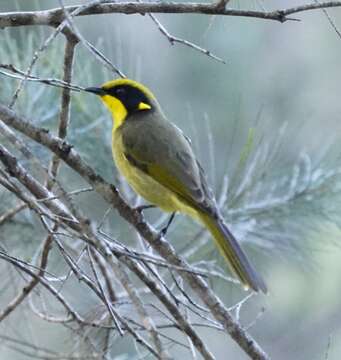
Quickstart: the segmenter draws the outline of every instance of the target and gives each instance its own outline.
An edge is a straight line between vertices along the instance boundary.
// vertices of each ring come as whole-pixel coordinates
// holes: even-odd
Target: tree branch
[[[133,2],[96,4],[87,8],[76,15],[77,16],[116,13],[132,14],[163,13],[174,14],[185,13],[245,17],[284,22],[288,20],[293,20],[288,16],[307,11],[326,8],[341,7],[341,1],[331,1],[321,3],[312,3],[285,9],[280,9],[272,11],[256,11],[250,10],[228,9],[222,7],[220,2],[211,4],[195,3],[156,2],[141,3]],[[0,14],[0,28],[21,26],[36,25],[56,26],[66,19],[62,8],[55,8],[48,10],[40,11],[18,12],[9,12]],[[68,6],[64,8],[69,12],[77,10],[78,6]]]
[[[2,225],[13,218],[14,216],[22,210],[26,208],[27,205],[24,203],[20,203],[20,204],[9,210],[4,213],[5,214],[0,215],[0,226]]]
[[[0,312],[0,322],[2,321],[16,309],[33,290],[39,283],[39,279],[43,276],[47,266],[49,252],[52,240],[51,234],[49,234],[44,242],[40,263],[38,272],[36,276],[32,278],[32,280],[22,288],[16,297],[7,305],[5,309]]]
[[[67,128],[69,123],[71,98],[71,90],[65,86],[62,91],[60,112],[58,130],[58,137],[62,139],[66,138],[67,132]],[[65,37],[66,45],[65,43],[64,62],[64,72],[63,81],[70,85],[72,78],[73,64],[75,52],[75,47],[77,42],[72,38]],[[57,177],[59,167],[60,159],[54,154],[50,163],[49,172],[51,175],[52,179],[47,179],[47,187],[50,191],[52,188],[54,183],[53,179]]]

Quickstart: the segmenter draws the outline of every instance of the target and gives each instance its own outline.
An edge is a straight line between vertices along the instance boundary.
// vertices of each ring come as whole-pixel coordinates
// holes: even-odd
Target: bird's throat
[[[114,97],[112,96],[106,95],[101,97],[102,100],[108,108],[112,115],[113,119],[113,131],[114,131],[119,127],[121,126],[127,116],[128,113],[125,107],[121,101]]]

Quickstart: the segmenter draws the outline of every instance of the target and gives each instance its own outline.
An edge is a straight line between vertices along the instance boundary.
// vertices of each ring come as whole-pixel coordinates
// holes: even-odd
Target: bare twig
[[[51,293],[63,306],[70,317],[70,319],[74,319],[74,320],[82,322],[82,320],[80,316],[75,312],[71,306],[57,290],[42,277],[37,275],[33,271],[26,267],[20,262],[16,261],[13,257],[9,257],[5,255],[2,253],[0,253],[0,258],[10,263],[24,273],[25,273],[35,279]]]
[[[86,49],[88,49],[95,57],[98,60],[106,67],[112,72],[117,74],[121,77],[126,77],[120,69],[119,69],[106,57],[93,45],[85,39],[74,23],[72,17],[76,15],[72,14],[70,15],[64,5],[62,0],[58,0],[63,10],[66,20],[74,37],[84,45]],[[86,5],[85,9],[86,8],[99,4],[106,2],[102,0],[96,0]]]
[[[185,3],[163,2],[147,2],[139,3],[135,2],[109,3],[104,3],[90,6],[78,12],[77,16],[116,13],[132,14],[163,13],[172,14],[187,13],[243,17],[277,21],[282,22],[290,20],[296,20],[289,17],[291,15],[313,10],[325,8],[335,8],[341,6],[341,1],[330,1],[317,4],[313,3],[287,8],[279,9],[272,11],[261,11],[230,9],[224,8],[218,3]],[[65,14],[62,8],[56,8],[51,10],[24,12],[10,12],[0,14],[0,28],[33,25],[58,26],[65,18]],[[81,7],[77,6],[66,6],[65,8],[70,14]]]
[[[172,46],[176,43],[182,44],[189,47],[194,49],[199,52],[204,54],[215,60],[224,64],[226,64],[226,61],[219,57],[215,55],[210,51],[200,46],[189,41],[175,36],[169,33],[168,31],[157,18],[155,15],[148,13],[149,16],[156,25],[161,33],[165,36]]]
[[[0,216],[0,226],[6,222],[10,220],[18,213],[22,210],[26,208],[26,204],[24,203],[22,203],[9,210]]]
[[[66,17],[56,27],[55,31],[50,34],[34,54],[30,63],[26,71],[26,75],[24,77],[20,82],[14,93],[10,103],[8,107],[12,108],[17,100],[21,90],[25,84],[27,78],[31,73],[35,64],[39,58],[40,54],[44,52],[55,38],[56,38],[59,33],[64,32],[64,30],[67,26],[68,21]],[[70,16],[71,17],[76,15],[98,3],[98,1],[93,1],[89,4],[85,4],[78,7],[73,10]],[[64,33],[71,39],[72,35],[67,31]],[[73,41],[77,43],[77,38],[74,38]]]
[[[62,139],[66,137],[67,133],[67,129],[69,121],[70,106],[71,98],[71,92],[69,88],[64,88],[62,93],[61,100],[61,106],[59,119],[58,132],[58,137]],[[75,47],[78,43],[71,37],[66,37],[65,51],[64,56],[64,71],[63,82],[70,84],[72,79],[73,61],[74,59]],[[49,171],[51,178],[47,180],[47,187],[49,190],[53,188],[53,180],[57,176],[60,160],[54,153],[50,165]]]
[[[0,73],[8,77],[9,77],[22,80],[26,78],[26,81],[36,82],[64,89],[64,88],[71,89],[71,90],[79,92],[79,91],[84,90],[84,88],[77,85],[71,84],[61,80],[52,78],[43,78],[31,75],[22,71],[22,70],[17,69],[14,65],[10,64],[0,64],[0,68],[5,69],[11,72],[11,73],[5,72],[7,71],[1,71],[0,69]]]
[[[97,253],[95,249],[90,249],[91,253],[92,253],[97,264],[104,278],[107,290],[110,298],[110,302],[114,304],[117,300],[118,302],[118,297],[115,292],[112,282],[113,279],[110,277],[109,270],[107,265],[104,261]]]
[[[49,234],[46,239],[44,243],[40,263],[40,268],[38,273],[31,280],[27,285],[25,285],[16,297],[7,305],[5,309],[0,312],[0,322],[2,321],[16,309],[32,291],[38,284],[40,278],[44,276],[45,268],[46,270],[48,260],[48,256],[52,240],[52,236]]]
[[[111,299],[108,298],[106,293],[102,285],[93,260],[92,261],[91,250],[90,251],[88,247],[88,253],[90,261],[91,268],[96,280],[98,286],[98,290],[104,302],[105,306],[106,306],[111,317],[113,321],[121,336],[123,336],[124,333],[120,325],[118,317],[118,314],[116,310],[114,310],[113,305],[111,302]]]
[[[328,21],[339,38],[341,38],[341,32],[336,25],[334,21],[330,15],[327,9],[325,8],[321,8],[322,11],[326,17]],[[314,0],[316,4],[324,4],[319,1],[318,0]]]

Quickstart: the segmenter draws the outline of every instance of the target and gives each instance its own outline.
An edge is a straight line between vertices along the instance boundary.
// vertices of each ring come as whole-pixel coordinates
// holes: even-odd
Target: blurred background
[[[241,309],[241,321],[272,359],[339,359],[341,355],[341,312],[340,189],[341,73],[340,68],[341,40],[321,10],[295,15],[300,21],[289,21],[283,24],[259,19],[194,15],[156,15],[172,35],[194,42],[225,60],[226,65],[181,44],[171,45],[148,16],[116,14],[80,17],[74,21],[85,38],[95,45],[127,76],[143,82],[154,92],[169,119],[177,124],[190,138],[218,199],[222,201],[226,219],[268,284],[270,294],[251,297]],[[111,118],[98,99],[83,93],[74,93],[68,139],[89,163],[109,181],[119,186],[131,205],[139,201],[118,176],[111,160]],[[72,349],[72,338],[68,329],[44,322],[25,310],[26,304],[0,324],[0,359],[28,359],[32,355],[14,350],[4,336],[13,336],[49,349]],[[0,30],[0,62],[13,64],[23,70],[27,68],[35,51],[52,30],[45,27],[25,27]],[[15,109],[41,126],[56,130],[59,107],[58,97],[61,91],[48,86],[30,83],[26,85]],[[204,258],[222,265],[209,237],[200,235],[196,242],[187,242],[200,232],[200,226],[178,215],[166,238],[193,263],[199,263]],[[25,210],[0,229],[0,241],[12,254],[29,260],[33,257],[40,230],[35,220]],[[98,85],[114,76],[83,47],[79,44],[76,54],[73,83],[86,87]],[[62,77],[64,40],[60,35],[38,62],[32,74],[43,77]],[[246,355],[225,335],[213,330],[204,329],[201,333],[218,359],[246,360]],[[58,0],[24,1],[1,0],[1,11],[41,10],[59,6]],[[296,1],[231,1],[228,5],[233,8],[272,10],[304,3]],[[135,239],[126,223],[113,210],[105,224],[108,231],[133,246]],[[76,198],[89,215],[100,222],[107,208],[96,194],[83,193]],[[212,287],[227,305],[231,305],[245,296],[240,289],[218,279],[211,279]],[[111,350],[116,359],[138,359],[130,341],[119,339]],[[68,294],[84,313],[95,305],[95,299],[83,297],[80,285],[75,292],[70,279]],[[8,104],[18,81],[1,76],[0,102]],[[0,265],[6,277],[0,294],[0,306],[5,307],[13,295],[7,287],[13,274],[5,264]],[[87,185],[66,167],[62,167],[60,177],[66,180],[68,190],[74,190]],[[2,190],[0,200],[0,208],[2,212],[14,205],[12,197]],[[152,210],[145,215],[153,225],[160,226],[160,211]],[[49,154],[32,142],[31,146],[48,164]],[[341,25],[341,10],[329,9],[336,25]],[[62,272],[62,266],[56,259],[53,269],[54,273]],[[185,358],[181,348],[174,353],[177,359]],[[65,5],[83,3],[79,1],[64,1]]]

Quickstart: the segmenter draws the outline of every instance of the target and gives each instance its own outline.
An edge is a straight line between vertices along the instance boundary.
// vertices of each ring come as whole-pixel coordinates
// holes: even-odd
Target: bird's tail
[[[261,291],[266,294],[267,288],[264,281],[254,269],[247,257],[234,237],[221,218],[216,219],[209,215],[205,214],[200,215],[201,220],[211,233],[215,241],[215,242],[221,253],[227,261],[231,269],[237,276],[241,282],[247,289],[250,288],[257,292]]]

